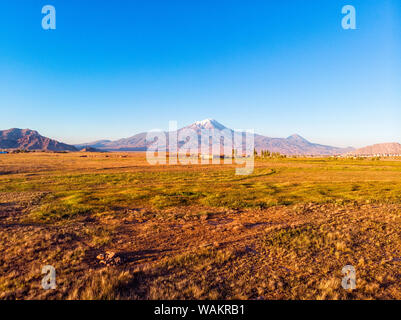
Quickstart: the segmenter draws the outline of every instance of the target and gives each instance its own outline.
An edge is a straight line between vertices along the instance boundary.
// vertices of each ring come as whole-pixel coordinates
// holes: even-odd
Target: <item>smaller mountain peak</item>
[[[287,139],[287,140],[305,142],[309,143],[309,141],[308,141],[304,138],[298,134],[294,134],[290,136]]]
[[[305,138],[304,138],[298,134],[296,133],[295,133],[291,135],[286,139],[298,139],[305,140]]]
[[[4,130],[4,132],[17,132],[26,133],[30,132],[35,133],[39,133],[35,130],[33,130],[28,128],[24,129],[18,128],[10,128],[12,129]]]
[[[23,129],[20,131],[26,134],[28,133],[33,134],[39,134],[39,133],[38,131],[27,128],[28,129]]]
[[[303,137],[298,134],[294,134],[290,135],[287,139],[292,138],[302,138],[303,140]]]
[[[57,151],[78,151],[75,147],[67,144],[61,143],[55,140],[42,136],[35,130],[27,129],[12,128],[7,130],[0,130],[0,149],[11,149],[34,150]]]

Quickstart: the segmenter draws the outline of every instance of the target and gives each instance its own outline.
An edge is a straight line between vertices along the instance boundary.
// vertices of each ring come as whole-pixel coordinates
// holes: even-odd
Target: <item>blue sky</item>
[[[14,127],[35,129],[44,135],[69,143],[81,143],[104,138],[117,139],[155,128],[167,129],[169,120],[177,120],[180,127],[205,118],[213,118],[234,129],[254,129],[258,133],[276,137],[284,137],[297,133],[314,142],[339,146],[362,146],[373,143],[401,141],[401,0],[348,0],[344,1],[298,0],[245,1],[227,0],[180,1],[176,0],[161,1],[25,0],[1,0],[0,8],[0,130]],[[57,30],[45,31],[41,28],[41,7],[47,4],[55,6],[57,13]],[[357,17],[357,30],[343,30],[341,26],[341,8],[347,4],[355,5]]]

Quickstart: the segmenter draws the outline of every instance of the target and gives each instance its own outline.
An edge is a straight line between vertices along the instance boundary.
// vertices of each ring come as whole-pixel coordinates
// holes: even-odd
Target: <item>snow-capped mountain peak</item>
[[[226,127],[217,121],[213,119],[209,119],[209,118],[201,121],[197,121],[188,127],[190,128],[203,129],[216,129],[220,130],[227,129]]]

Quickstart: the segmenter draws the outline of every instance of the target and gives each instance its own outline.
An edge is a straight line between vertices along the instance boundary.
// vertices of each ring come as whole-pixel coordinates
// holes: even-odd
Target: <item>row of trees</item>
[[[268,150],[260,150],[259,154],[255,148],[254,150],[254,155],[255,157],[266,158],[285,158],[286,156],[287,155],[283,155],[278,152],[271,152]]]

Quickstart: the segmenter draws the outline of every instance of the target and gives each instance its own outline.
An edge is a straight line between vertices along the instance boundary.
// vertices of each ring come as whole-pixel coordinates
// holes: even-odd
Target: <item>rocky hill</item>
[[[349,153],[350,155],[364,156],[397,155],[401,155],[401,144],[399,143],[383,143],[381,144],[376,144],[358,149],[355,150]]]
[[[58,151],[78,151],[74,146],[62,143],[52,139],[42,136],[36,131],[28,129],[20,129],[14,128],[12,129],[0,131],[0,149],[10,149],[29,150]]]

